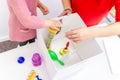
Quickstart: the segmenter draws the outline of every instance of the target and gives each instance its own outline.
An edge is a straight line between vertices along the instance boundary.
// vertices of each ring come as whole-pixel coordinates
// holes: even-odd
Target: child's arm
[[[58,29],[55,27],[58,27],[56,26],[60,24],[56,21],[48,19],[44,19],[40,18],[35,15],[31,15],[33,14],[30,12],[25,0],[8,0],[8,4],[10,8],[14,13],[17,18],[20,22],[21,24],[27,28],[35,29],[38,28],[47,27],[51,27],[53,29]]]
[[[49,9],[46,7],[48,6],[46,6],[41,2],[38,0],[37,7],[42,11],[43,15],[47,15],[49,13]]]
[[[32,15],[32,13],[30,11],[26,2],[26,0],[8,0],[8,4],[10,8],[14,13],[14,14],[21,24],[27,28],[32,28],[32,29],[44,27],[45,25],[45,20],[41,18],[37,17],[35,16],[37,15]]]

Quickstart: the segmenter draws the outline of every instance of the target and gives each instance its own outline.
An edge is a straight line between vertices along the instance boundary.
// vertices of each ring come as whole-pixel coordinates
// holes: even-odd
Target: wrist
[[[40,4],[38,2],[37,7],[40,8]]]
[[[38,1],[37,6],[38,7],[40,8],[42,4],[40,1]]]
[[[89,32],[88,36],[89,34],[91,38],[95,38],[98,37],[99,30],[97,29],[99,28],[90,27],[86,28],[88,29],[88,34]]]
[[[72,9],[70,8],[65,8],[64,11],[68,11],[72,12]]]

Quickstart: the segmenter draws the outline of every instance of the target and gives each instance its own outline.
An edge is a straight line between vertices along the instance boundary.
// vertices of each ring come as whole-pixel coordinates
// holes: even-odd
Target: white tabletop
[[[120,45],[114,45],[114,42],[115,44],[119,42],[120,44],[120,38],[119,40],[118,36],[113,36],[111,37],[100,38],[96,39],[97,41],[100,45],[103,51],[103,53],[99,54],[98,55],[88,59],[82,62],[82,66],[81,64],[82,68],[80,72],[79,70],[78,73],[74,74],[72,75],[74,76],[70,76],[67,80],[80,80],[78,79],[87,80],[120,80],[120,74],[116,74],[118,75],[112,73],[111,70],[111,65],[110,65],[108,60],[108,56],[105,55],[109,55],[109,54],[106,53],[105,48],[105,44],[104,40],[105,41],[111,40],[108,42],[107,41],[106,47],[113,44],[114,46],[112,47],[113,51],[118,52],[120,52],[120,49],[118,49],[120,46]],[[110,59],[111,58],[115,60],[110,60],[115,62],[113,63],[116,64],[116,68],[118,69],[117,65],[118,65],[120,64],[116,62],[119,62],[116,60],[114,55],[113,54],[114,54],[113,52],[112,56],[110,55]],[[118,42],[115,42],[116,40]],[[110,46],[109,50],[111,48]],[[115,48],[118,47],[117,49]],[[113,56],[113,58],[111,57]],[[119,51],[116,51],[117,50]],[[115,66],[114,67],[115,69]]]
[[[31,60],[32,56],[33,53],[37,52],[41,54],[39,50],[39,48],[38,48],[36,43],[31,43],[31,44],[21,47],[5,52],[1,53],[0,56],[0,80],[27,80],[28,77],[32,70],[35,70],[37,74],[38,74],[40,78],[44,80],[48,80],[47,76],[47,72],[44,71],[47,71],[43,68],[45,67],[44,65],[44,61],[43,61],[41,66],[37,67],[34,67]],[[25,58],[25,62],[21,64],[20,65],[17,61],[18,57],[19,57],[22,56]]]
[[[32,70],[35,70],[40,77],[41,78],[44,80],[49,80],[47,76],[48,75],[44,67],[46,66],[43,64],[42,65],[38,67],[34,67],[31,62],[31,58],[33,53],[38,52],[40,53],[40,51],[37,45],[37,43],[33,43],[26,46],[22,47],[21,47],[5,52],[1,53],[0,56],[0,79],[7,80],[26,80],[28,76]],[[117,75],[112,75],[110,71],[108,62],[106,56],[105,52],[101,53],[95,56],[85,60],[81,62],[80,61],[81,70],[80,70],[71,76],[67,76],[66,80],[81,80],[79,79],[86,80],[120,80],[120,76],[119,75],[115,76]],[[25,62],[23,64],[19,64],[17,61],[17,60],[19,56],[21,56],[25,57]],[[102,44],[101,38],[97,40]],[[44,61],[42,62],[44,63]]]

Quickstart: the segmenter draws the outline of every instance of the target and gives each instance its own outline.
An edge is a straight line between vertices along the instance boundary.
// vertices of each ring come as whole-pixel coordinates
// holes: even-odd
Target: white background
[[[8,33],[9,29],[8,31],[8,25],[9,13],[7,5],[6,0],[0,0],[0,43],[2,41],[9,40],[8,35],[9,31]],[[46,15],[48,16],[43,16],[39,10],[40,9],[37,9],[38,15],[38,16],[46,18],[50,18],[58,16],[62,11],[63,7],[62,8],[61,0],[40,0],[45,4],[47,5],[45,6],[48,6],[50,10],[50,14]]]
[[[6,0],[0,0],[0,42],[4,40],[8,39],[8,19],[9,13],[8,8],[6,2]]]

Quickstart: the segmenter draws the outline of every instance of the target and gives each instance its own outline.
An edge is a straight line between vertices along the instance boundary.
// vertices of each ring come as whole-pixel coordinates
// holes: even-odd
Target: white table
[[[1,53],[0,56],[0,80],[27,80],[28,77],[32,70],[35,70],[36,72],[39,76],[41,78],[44,80],[48,80],[47,73],[46,71],[45,73],[46,69],[45,71],[44,61],[43,61],[41,66],[37,67],[34,67],[31,60],[33,53],[37,52],[39,53],[41,52],[38,47],[37,45],[38,45],[37,43],[34,43],[30,44],[26,46],[21,47],[5,52]],[[20,65],[17,61],[18,57],[19,57],[22,56],[25,58],[25,62],[21,64]]]
[[[31,62],[31,58],[33,53],[38,52],[40,53],[40,51],[38,47],[37,48],[37,43],[32,43],[32,44],[22,47],[17,48],[6,52],[1,53],[0,56],[0,79],[3,80],[26,80],[28,76],[31,71],[31,70],[35,70],[40,77],[41,78],[44,80],[49,80],[47,76],[48,75],[45,69],[45,66],[43,63],[42,66],[36,67],[33,66]],[[67,76],[67,79],[66,80],[120,80],[120,76],[118,75],[112,75],[109,68],[108,62],[106,58],[106,54],[104,52],[102,53],[97,55],[81,62],[82,63],[81,66],[81,70],[77,72],[71,76]],[[23,64],[19,64],[17,61],[17,58],[20,56],[24,56],[25,58],[25,62]],[[98,39],[98,43],[99,41],[102,46],[102,43],[101,39]],[[114,36],[113,38],[115,38]],[[113,49],[115,49],[114,47]],[[42,62],[44,63],[44,61]],[[64,80],[66,79],[62,79]]]

